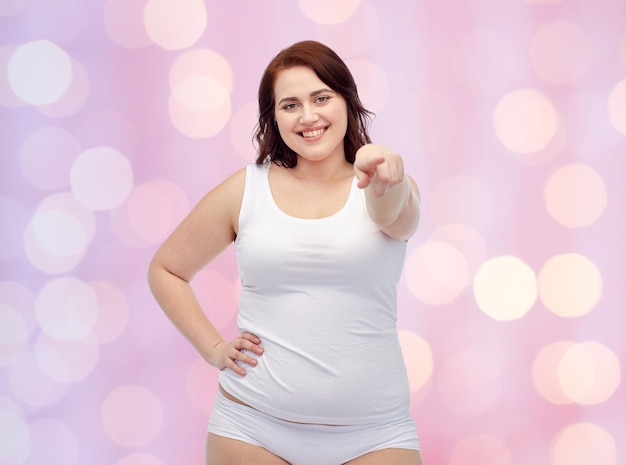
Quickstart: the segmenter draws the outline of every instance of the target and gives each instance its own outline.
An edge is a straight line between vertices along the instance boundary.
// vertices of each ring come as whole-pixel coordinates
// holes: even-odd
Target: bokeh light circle
[[[476,301],[480,309],[493,319],[500,321],[515,320],[523,317],[531,309],[537,298],[537,286],[534,272],[525,262],[514,256],[500,256],[488,260],[480,268],[474,278],[473,288]]]
[[[81,64],[74,60],[71,60],[72,76],[72,80],[70,86],[60,99],[52,103],[45,105],[41,105],[37,107],[40,112],[45,115],[52,118],[60,118],[72,115],[78,113],[89,97],[91,90],[90,79],[87,69]]]
[[[620,360],[615,353],[602,343],[591,341],[572,345],[567,347],[558,365],[558,376],[562,391],[573,402],[584,405],[593,405],[607,401],[619,387],[621,380]]]
[[[544,194],[546,207],[551,216],[562,225],[572,228],[577,228],[592,225],[605,210],[607,203],[607,192],[604,180],[598,173],[588,166],[581,164],[572,164],[557,169],[550,177],[545,187]]]
[[[47,210],[39,213],[33,217],[32,224],[34,234],[37,241],[44,249],[49,251],[56,255],[63,256],[71,256],[80,254],[86,248],[88,239],[81,221],[69,212],[65,210]],[[64,235],[60,234],[59,227],[62,228]]]
[[[540,299],[544,306],[557,315],[565,318],[578,317],[589,313],[595,306],[601,298],[603,290],[601,271],[595,264],[583,255],[576,253],[567,253],[551,257],[544,265],[538,275],[538,290]]]
[[[24,101],[32,105],[41,105],[53,103],[61,98],[70,85],[72,78],[72,69],[70,57],[63,49],[53,42],[46,40],[36,40],[22,45],[15,50],[9,62],[8,69],[9,82],[14,93]]]
[[[404,360],[406,367],[409,380],[410,391],[414,392],[422,389],[431,378],[433,373],[434,363],[432,350],[428,342],[414,332],[407,330],[399,330],[398,335]]]
[[[41,270],[48,273],[60,273],[72,270],[82,259],[95,234],[95,218],[93,212],[77,202],[73,195],[69,193],[61,193],[48,196],[38,206],[24,234],[24,245],[28,258],[32,264]]]
[[[170,90],[174,90],[180,82],[190,78],[199,77],[208,77],[217,82],[230,93],[233,89],[233,73],[230,62],[223,56],[213,50],[204,48],[191,50],[181,54],[173,64],[170,70],[169,75]],[[192,95],[185,97],[192,100]]]
[[[575,24],[568,21],[557,21],[542,25],[533,36],[530,47],[531,62],[536,73],[543,79],[552,84],[562,85],[575,83],[583,78],[591,66],[593,55],[592,48],[587,34]]]
[[[0,434],[0,460],[4,460],[13,458],[25,449],[29,449],[31,442],[30,430],[24,418],[16,412],[5,408],[0,408],[0,430],[3,434]]]
[[[181,55],[171,67],[169,75],[170,88],[171,92],[168,105],[170,117],[175,127],[182,133],[191,138],[195,139],[212,137],[219,133],[227,123],[231,115],[231,101],[230,94],[233,88],[233,74],[230,63],[221,55],[210,49],[199,49],[189,51]]]
[[[126,157],[116,150],[110,147],[103,146],[90,149],[81,153],[72,166],[70,173],[70,181],[73,194],[80,203],[93,210],[108,210],[118,207],[126,198],[132,189],[133,185],[133,173],[131,164]]]
[[[0,46],[0,69],[6,70],[0,74],[0,106],[8,108],[17,108],[26,106],[26,103],[15,94],[11,88],[7,71],[10,60],[18,46],[19,45],[8,45],[6,46]],[[0,8],[2,8],[2,3],[0,3]]]
[[[32,445],[32,450],[25,465],[36,465],[48,463],[54,463],[66,465],[78,465],[80,457],[80,445],[77,433],[68,426],[67,424],[52,418],[46,418],[32,422],[29,426],[31,431]]]
[[[467,225],[462,223],[451,223],[440,226],[431,233],[428,238],[428,242],[444,242],[455,248],[462,253],[466,260],[468,268],[470,274],[473,275],[486,259],[486,246],[484,237],[475,230]]]
[[[0,304],[5,305],[19,312],[21,318],[26,326],[26,330],[29,334],[38,329],[38,325],[35,314],[35,302],[36,298],[35,294],[25,283],[11,280],[0,281]]]
[[[12,395],[26,405],[35,409],[52,406],[56,404],[64,398],[70,388],[71,384],[55,380],[43,372],[36,355],[36,348],[30,347],[19,359],[8,368],[8,375],[9,385]]]
[[[172,94],[173,99],[186,108],[194,112],[204,113],[214,111],[227,102],[229,98],[228,89],[223,86],[221,82],[210,76],[201,75],[197,75],[179,81],[174,88]]]
[[[231,103],[227,88],[218,81],[208,76],[194,76],[178,82],[171,93],[169,101],[169,111],[172,122],[179,131],[189,137],[195,139],[207,138],[217,135],[224,127],[231,116]]]
[[[147,445],[156,437],[163,427],[163,412],[161,400],[150,390],[142,385],[133,384],[118,387],[111,391],[106,397],[101,407],[101,420],[106,433],[111,440],[122,447],[138,447]]]
[[[333,24],[327,24],[317,23],[316,28],[317,39],[323,43],[332,45],[333,50],[341,57],[347,57],[366,56],[373,46],[379,42],[380,36],[380,25],[381,19],[379,10],[375,6],[368,2],[361,2],[361,4],[351,16],[338,27]],[[368,34],[346,34],[346,30],[367,30]]]
[[[76,138],[67,131],[59,127],[52,126],[36,130],[27,137],[20,151],[20,157],[21,167],[25,177],[33,186],[43,190],[56,190],[66,188],[69,184],[68,174],[74,161],[80,152],[79,144]]]
[[[37,317],[41,328],[48,334],[56,339],[64,341],[81,339],[90,333],[98,318],[97,300],[95,294],[87,284],[74,277],[65,277],[48,282],[39,293],[36,304]]]
[[[124,207],[112,215],[112,220],[115,233],[125,242],[135,246],[156,244],[164,240],[189,211],[190,203],[187,194],[177,185],[168,180],[161,180],[157,179],[136,186],[131,193]]]
[[[571,424],[562,429],[552,443],[551,452],[551,463],[555,465],[587,465],[591,464],[606,465],[617,465],[617,453],[615,441],[611,434],[599,425],[587,422]]]
[[[95,368],[99,359],[99,352],[97,342],[92,334],[80,340],[61,341],[53,338],[44,333],[42,333],[35,343],[35,352],[39,366],[43,372],[52,379],[60,383],[72,383],[81,381],[91,374]]]
[[[158,45],[167,50],[180,50],[194,45],[205,32],[207,25],[207,12],[203,0],[149,0],[144,9],[144,22],[147,35]]]
[[[446,242],[440,241],[430,241],[414,249],[407,259],[404,269],[404,274],[407,285],[412,294],[423,302],[432,305],[440,305],[449,303],[456,299],[468,284],[470,279],[467,261],[463,254],[457,249]]]
[[[609,96],[608,105],[610,120],[613,125],[618,131],[624,135],[626,135],[626,79],[621,81],[614,87]]]
[[[558,405],[576,403],[582,405],[592,405],[607,402],[619,387],[622,379],[620,360],[617,355],[609,348],[600,342],[592,341],[577,343],[570,341],[558,341],[549,344],[542,348],[533,361],[532,372],[535,388],[540,395],[550,402]]]
[[[571,399],[566,395],[562,388],[562,384],[559,375],[559,368],[561,361],[568,350],[575,345],[572,341],[558,341],[545,345],[535,357],[532,366],[532,377],[535,389],[542,397],[553,404],[560,405],[571,403]]]
[[[527,153],[539,151],[545,147],[556,134],[558,125],[557,113],[553,105],[547,97],[532,89],[520,89],[506,94],[498,103],[494,112],[493,118],[496,135],[502,144],[508,149],[516,153]]]
[[[346,22],[355,12],[361,3],[361,0],[298,0],[298,3],[303,13],[312,20],[320,24],[338,24]]]
[[[149,45],[153,42],[148,35],[144,27],[144,13],[148,0],[136,0],[132,1],[122,0],[107,0],[103,12],[103,18],[105,29],[108,35],[117,45],[131,49],[141,48]]]
[[[30,213],[24,205],[22,205],[15,196],[4,195],[0,195],[0,223],[2,226],[0,229],[0,260],[7,260],[18,257],[22,252],[22,244],[24,240],[24,229],[28,226]]]

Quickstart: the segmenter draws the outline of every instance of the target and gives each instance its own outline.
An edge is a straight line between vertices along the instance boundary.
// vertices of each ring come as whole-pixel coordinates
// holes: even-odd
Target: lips
[[[314,139],[320,137],[326,130],[326,128],[321,128],[312,130],[304,131],[303,131],[299,133],[304,139]]]

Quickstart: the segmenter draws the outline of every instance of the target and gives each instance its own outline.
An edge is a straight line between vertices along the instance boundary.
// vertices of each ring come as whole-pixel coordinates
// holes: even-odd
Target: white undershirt
[[[269,166],[248,165],[245,188],[235,245],[242,288],[239,305],[238,324],[240,331],[249,331],[260,337],[265,351],[256,367],[246,366],[247,375],[242,377],[229,370],[220,372],[220,382],[227,391],[249,405],[272,416],[295,422],[329,424],[359,424],[392,420],[405,414],[409,407],[409,387],[396,329],[396,289],[402,270],[406,249],[405,242],[393,239],[380,231],[367,215],[364,193],[353,183],[346,204],[334,215],[320,219],[303,219],[290,216],[281,211],[273,200],[268,179]]]

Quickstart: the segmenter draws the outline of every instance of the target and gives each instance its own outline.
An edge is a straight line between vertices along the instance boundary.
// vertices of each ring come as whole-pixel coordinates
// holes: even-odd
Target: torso
[[[246,367],[247,376],[241,377],[228,370],[220,372],[220,382],[232,401],[246,404],[266,414],[295,423],[340,424],[357,424],[392,419],[408,408],[409,388],[396,330],[396,287],[401,274],[406,244],[383,234],[368,216],[363,193],[358,188],[350,165],[335,165],[337,176],[289,178],[297,171],[280,167],[248,166],[239,224],[240,228],[235,245],[242,288],[239,298],[238,325],[240,331],[249,331],[260,337],[265,351],[255,367]]]
[[[286,214],[295,218],[314,219],[329,217],[336,213],[346,204],[350,191],[354,174],[351,164],[333,179],[325,181],[317,181],[305,180],[298,176],[290,169],[273,164],[269,173],[269,179],[272,196],[277,206]],[[219,384],[219,391],[228,399],[241,405],[252,407],[227,391]]]

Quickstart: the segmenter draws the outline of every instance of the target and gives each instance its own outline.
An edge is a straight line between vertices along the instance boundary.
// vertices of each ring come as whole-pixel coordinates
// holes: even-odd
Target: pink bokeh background
[[[264,67],[279,50],[299,40],[316,39],[334,48],[352,69],[365,105],[376,113],[371,137],[401,153],[422,194],[422,224],[410,243],[399,291],[398,329],[411,384],[412,406],[427,465],[619,465],[626,461],[625,313],[626,161],[626,4],[621,0],[335,0],[269,0],[262,2],[217,2],[210,0],[1,0],[0,13],[0,465],[154,465],[201,464],[208,415],[216,390],[217,372],[200,359],[159,310],[146,285],[147,264],[157,247],[202,195],[235,170],[254,160],[253,131],[256,114],[256,91]],[[212,319],[228,338],[234,336],[239,283],[232,247],[198,275],[193,285]]]

